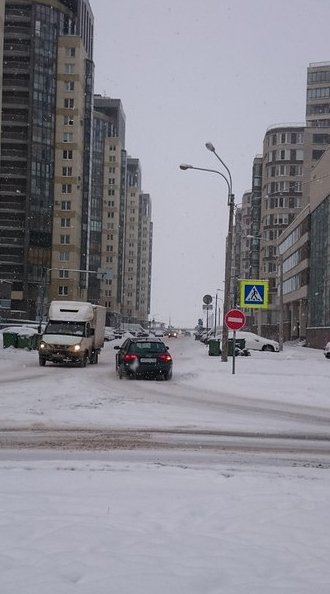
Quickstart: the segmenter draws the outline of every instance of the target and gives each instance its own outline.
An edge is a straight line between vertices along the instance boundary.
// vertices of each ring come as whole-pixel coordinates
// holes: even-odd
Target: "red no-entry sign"
[[[227,327],[232,330],[239,330],[243,328],[246,320],[245,315],[243,312],[237,309],[231,309],[226,313],[225,318],[225,322]]]

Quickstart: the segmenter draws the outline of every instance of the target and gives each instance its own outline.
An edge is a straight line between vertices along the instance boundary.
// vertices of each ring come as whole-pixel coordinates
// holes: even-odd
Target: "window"
[[[59,271],[59,278],[69,278],[69,271],[67,269],[63,269]]]
[[[60,243],[63,244],[70,244],[70,235],[61,235],[60,238]]]
[[[64,66],[65,75],[66,74],[73,74],[74,72],[74,64],[70,63],[66,63]]]
[[[67,296],[68,294],[68,286],[63,285],[65,286],[60,285],[58,288],[58,294],[61,296]]]
[[[69,218],[61,218],[61,225],[62,229],[64,227],[68,228],[71,227],[71,219]]]
[[[115,190],[113,189],[109,189],[108,191],[108,195],[110,196],[114,196],[115,194]]]
[[[65,56],[68,57],[75,57],[75,48],[73,47],[66,47],[65,50]]]
[[[110,186],[111,185],[114,185],[115,183],[115,178],[109,178],[108,182]]]
[[[75,108],[74,107],[74,99],[72,98],[65,98],[64,101],[64,108],[71,109]]]
[[[72,176],[72,167],[63,167],[62,170],[62,175],[65,176]]]
[[[64,81],[64,90],[67,91],[73,91],[74,89],[74,81],[72,80],[68,80],[70,81]]]
[[[72,160],[73,151],[71,150],[63,150],[63,159],[68,160]]]
[[[324,152],[323,150],[313,150],[312,153],[312,159],[315,160],[316,160],[320,159]]]
[[[72,184],[62,184],[62,193],[72,193]]]
[[[73,133],[69,132],[64,132],[63,137],[63,142],[68,143],[72,143],[73,141]]]
[[[62,201],[61,204],[61,209],[64,210],[71,210],[71,201]]]
[[[328,87],[322,87],[320,88],[316,88],[308,89],[307,92],[307,99],[330,98],[330,88]]]
[[[60,260],[61,262],[66,261],[66,262],[69,261],[69,252],[60,252]]]
[[[64,125],[71,125],[71,127],[74,123],[73,117],[68,115],[64,115]]]

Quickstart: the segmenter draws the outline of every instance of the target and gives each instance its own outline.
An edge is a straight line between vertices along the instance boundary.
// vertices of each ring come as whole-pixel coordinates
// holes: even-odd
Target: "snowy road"
[[[168,341],[175,362],[173,380],[169,382],[145,380],[119,380],[114,369],[115,352],[112,343],[106,343],[99,365],[89,365],[86,369],[48,365],[43,369],[38,366],[37,352],[1,351],[4,357],[1,371],[2,411],[0,425],[0,449],[14,448],[74,450],[138,450],[142,453],[169,449],[181,456],[183,452],[196,453],[196,461],[201,452],[219,456],[228,456],[229,451],[239,461],[250,459],[272,463],[293,461],[328,465],[330,461],[330,409],[326,386],[329,382],[330,367],[318,351],[293,347],[282,353],[254,353],[248,358],[237,358],[236,375],[231,374],[231,363],[223,364],[219,358],[208,357],[207,347],[189,338]],[[310,365],[306,365],[306,356],[311,359]]]
[[[174,374],[172,382],[118,380],[115,373],[113,344],[107,343],[98,364],[82,368],[48,366],[39,368],[37,353],[0,348],[0,557],[1,594],[48,592],[52,594],[109,594],[141,594],[146,592],[192,594],[297,594],[328,594],[330,541],[326,528],[330,521],[329,503],[330,481],[330,364],[320,352],[286,345],[283,353],[257,353],[237,359],[237,372],[233,377],[230,365],[208,356],[206,347],[190,338],[169,342],[174,359]]]

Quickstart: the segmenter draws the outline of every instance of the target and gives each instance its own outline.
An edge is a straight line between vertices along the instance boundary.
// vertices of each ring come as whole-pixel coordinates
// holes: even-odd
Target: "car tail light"
[[[168,353],[164,353],[159,356],[159,360],[164,362],[168,362],[172,361],[172,358],[170,354]]]
[[[126,354],[125,356],[124,354],[123,360],[126,362],[131,362],[137,359],[137,355],[133,354]]]

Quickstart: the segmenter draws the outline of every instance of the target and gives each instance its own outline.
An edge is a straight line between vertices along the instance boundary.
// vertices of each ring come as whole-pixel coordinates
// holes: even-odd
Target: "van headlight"
[[[79,344],[75,344],[77,345],[74,345],[74,352],[79,352],[81,350],[81,346]]]
[[[46,348],[46,346],[45,342],[40,342],[39,349],[42,350]]]

